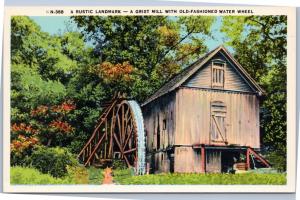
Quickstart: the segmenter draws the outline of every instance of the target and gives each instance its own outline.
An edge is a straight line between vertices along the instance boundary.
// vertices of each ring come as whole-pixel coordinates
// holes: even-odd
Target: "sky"
[[[67,30],[67,24],[69,24],[70,25],[72,29],[77,29],[76,28],[75,24],[71,24],[70,22],[70,18],[67,16],[32,16],[31,19],[32,19],[41,27],[42,31],[47,32],[52,35],[54,34],[58,34],[63,33]],[[222,20],[221,17],[217,17],[216,21],[213,24],[211,28],[214,37],[206,39],[205,43],[207,46],[210,51],[220,45],[224,44],[225,38],[225,34],[220,31],[220,28],[222,24]],[[229,52],[233,52],[233,48],[228,48]]]

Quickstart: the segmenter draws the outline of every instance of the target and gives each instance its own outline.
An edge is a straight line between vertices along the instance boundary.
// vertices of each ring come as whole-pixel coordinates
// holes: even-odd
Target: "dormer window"
[[[225,63],[224,61],[219,59],[216,59],[212,61],[212,87],[215,88],[224,88],[225,78]]]

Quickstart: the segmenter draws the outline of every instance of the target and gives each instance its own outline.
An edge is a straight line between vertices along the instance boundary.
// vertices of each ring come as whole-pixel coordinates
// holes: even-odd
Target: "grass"
[[[66,184],[85,184],[98,185],[102,184],[103,176],[103,170],[97,168],[91,167],[86,170],[86,169],[81,167],[77,167],[69,168],[68,170],[69,174],[66,176],[62,178],[56,178],[52,176],[49,174],[44,174],[34,168],[16,166],[10,168],[10,180],[11,184],[15,185],[18,184],[39,185]]]
[[[159,184],[166,185],[198,184],[213,185],[242,185],[246,184],[253,185],[263,185],[267,184],[272,185],[282,185],[286,184],[286,174],[274,173],[258,173],[252,172],[240,174],[183,174],[177,173],[169,174],[155,174],[139,176],[132,176],[132,170],[128,169],[122,170],[113,170],[113,179],[116,184],[129,185],[152,185],[150,184],[159,185]],[[10,178],[11,184],[34,184],[38,185],[53,184],[85,184],[98,185],[102,184],[103,178],[103,169],[91,167],[87,169],[87,172],[78,169],[74,170],[75,177],[70,175],[63,178],[55,178],[48,174],[44,174],[33,168],[23,167],[15,166],[17,167],[11,167]]]
[[[55,178],[48,174],[44,174],[33,168],[23,167],[15,166],[17,167],[11,167],[10,170],[10,183],[14,185],[17,184],[35,184],[39,185],[48,184],[72,184],[72,180],[68,178],[62,179],[64,178]]]
[[[95,185],[99,185],[102,184],[103,178],[103,169],[99,168],[91,167],[88,168],[89,184]]]
[[[129,170],[121,170],[119,171],[114,171],[114,179],[118,184],[131,185],[131,184],[146,185],[153,184],[157,185],[159,184],[170,185],[193,184],[219,185],[241,185],[245,184],[256,185],[282,185],[286,184],[286,174],[259,174],[255,173],[233,174],[182,174],[176,173],[170,174],[155,174],[140,176],[131,176]]]

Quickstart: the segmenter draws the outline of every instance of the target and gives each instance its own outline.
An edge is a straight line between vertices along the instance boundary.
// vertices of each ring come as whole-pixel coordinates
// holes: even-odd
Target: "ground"
[[[83,176],[76,176],[75,180],[68,177],[62,178],[55,178],[47,174],[42,174],[37,170],[32,168],[12,167],[11,170],[11,183],[14,184],[88,184],[92,185],[109,184],[118,184],[127,185],[131,184],[142,185],[147,185],[151,184],[160,185],[158,184],[167,185],[183,184],[216,185],[239,185],[237,184],[262,185],[266,184],[271,185],[282,185],[286,184],[286,173],[264,173],[250,172],[239,174],[209,174],[181,173],[154,174],[139,176],[133,176],[133,170],[127,169],[119,170],[121,169],[103,169],[91,167],[87,169],[87,173]]]
[[[113,172],[113,179],[116,184],[139,184],[143,185],[154,184],[171,184],[169,185],[178,184],[214,184],[218,185],[219,184],[223,185],[234,184],[251,184],[258,185],[263,184],[278,185],[282,185],[286,184],[286,174],[275,173],[269,174],[262,174],[251,172],[252,173],[236,174],[199,174],[191,173],[189,174],[185,173],[179,174],[181,173],[155,174],[140,176],[131,176],[129,170],[118,170]]]

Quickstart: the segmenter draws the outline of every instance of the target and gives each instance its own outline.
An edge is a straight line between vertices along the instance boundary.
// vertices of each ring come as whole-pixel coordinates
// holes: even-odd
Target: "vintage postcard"
[[[296,146],[296,45],[295,8],[287,7],[145,7],[128,7],[6,7],[5,13],[4,52],[4,117],[4,192],[11,192],[203,192],[295,192]]]

